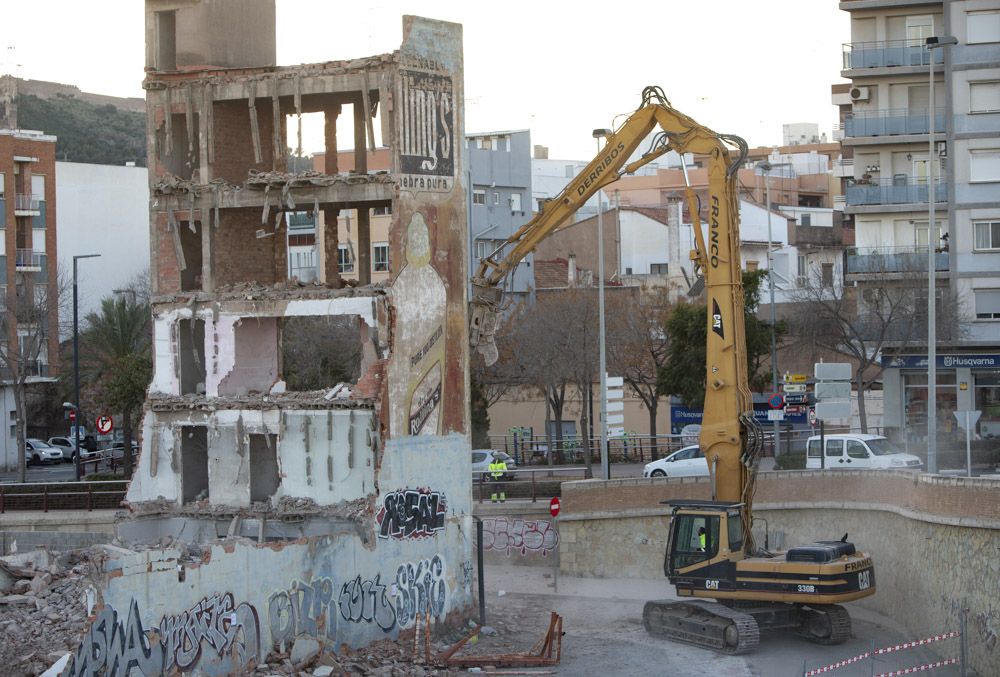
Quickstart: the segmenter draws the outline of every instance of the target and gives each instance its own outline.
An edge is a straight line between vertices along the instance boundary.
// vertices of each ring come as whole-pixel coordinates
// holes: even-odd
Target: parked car
[[[492,476],[489,472],[489,465],[496,459],[500,459],[504,461],[508,470],[516,470],[516,460],[505,452],[491,449],[478,449],[472,451],[472,470],[474,474],[481,474],[481,479],[485,482],[492,481]],[[508,472],[503,475],[502,479],[505,481],[512,481],[516,479],[516,474]]]
[[[63,458],[63,453],[61,449],[50,445],[42,440],[34,438],[28,438],[25,443],[25,448],[26,462],[30,464],[53,463],[61,462]]]
[[[670,477],[709,476],[708,464],[698,445],[691,445],[683,448],[662,459],[646,464],[643,470],[643,477]]]
[[[825,434],[825,469],[884,469],[893,468],[913,470],[922,470],[923,463],[919,457],[904,452],[883,436],[868,434]],[[820,435],[814,435],[807,439],[806,469],[821,469],[820,444]]]
[[[67,462],[73,462],[76,456],[75,447],[75,441],[74,437],[57,436],[48,439],[48,444],[61,450],[63,460]],[[80,457],[83,461],[99,457],[99,454],[95,451],[88,449],[85,439],[80,439],[82,451]]]
[[[103,451],[103,457],[107,460],[109,465],[116,464],[122,461],[124,456],[124,442],[116,442]],[[140,447],[137,441],[132,441],[132,456],[134,457],[138,454]]]

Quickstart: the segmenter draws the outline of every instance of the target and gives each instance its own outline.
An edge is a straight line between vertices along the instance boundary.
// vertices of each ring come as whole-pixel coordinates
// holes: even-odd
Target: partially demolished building
[[[403,17],[403,41],[397,52],[347,61],[276,67],[273,0],[255,0],[252,15],[239,0],[146,0],[147,98],[155,362],[135,475],[127,496],[129,515],[118,526],[125,548],[103,564],[92,626],[75,656],[73,674],[89,674],[131,663],[147,675],[183,671],[205,674],[239,674],[274,650],[302,657],[324,646],[361,645],[412,627],[417,616],[441,621],[462,616],[472,603],[471,518],[466,306],[467,218],[463,135],[461,26],[415,17]],[[351,328],[358,380],[302,391],[284,374],[288,333],[314,330],[327,320]],[[288,172],[287,133],[297,115],[319,112],[325,117],[325,172]],[[315,215],[319,281],[305,285],[288,277],[286,225],[290,212]],[[390,209],[390,283],[371,285],[370,210]],[[338,267],[337,214],[356,209],[358,284],[342,281]],[[375,146],[376,124],[393,160],[390,172],[366,171],[366,150]],[[356,148],[354,170],[338,171],[338,148]],[[354,123],[350,139],[338,135],[345,119]],[[309,360],[325,361],[318,340]]]

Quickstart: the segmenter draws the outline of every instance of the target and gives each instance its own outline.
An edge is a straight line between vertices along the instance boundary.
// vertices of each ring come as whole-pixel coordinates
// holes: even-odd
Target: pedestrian
[[[505,462],[502,457],[494,456],[488,468],[493,481],[493,488],[491,498],[491,503],[497,503],[499,495],[499,503],[505,503],[505,483],[502,481],[506,473],[507,467]]]

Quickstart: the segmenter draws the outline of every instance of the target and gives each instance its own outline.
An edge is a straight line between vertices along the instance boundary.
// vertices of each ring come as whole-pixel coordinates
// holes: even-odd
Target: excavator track
[[[757,622],[751,615],[718,603],[697,600],[681,602],[670,600],[659,600],[646,603],[643,612],[644,627],[651,634],[733,655],[753,652],[759,643],[759,630]]]
[[[817,605],[802,610],[803,618],[799,631],[799,635],[812,642],[825,645],[834,645],[844,643],[851,635],[851,620],[847,610],[839,605]]]

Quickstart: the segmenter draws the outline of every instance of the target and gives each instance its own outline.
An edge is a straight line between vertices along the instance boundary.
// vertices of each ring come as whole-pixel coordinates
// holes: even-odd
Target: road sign
[[[808,415],[808,419],[810,426],[815,427],[818,421],[815,409],[810,408]]]
[[[97,417],[96,424],[97,431],[101,434],[109,434],[113,428],[113,421],[111,416],[107,415]]]
[[[70,410],[69,413],[69,420],[72,422],[76,420],[76,411],[74,410]]]
[[[622,376],[606,376],[606,386],[609,388],[622,388],[624,384],[624,380]]]
[[[623,424],[624,420],[624,414],[612,414],[607,416],[606,424],[608,425]]]
[[[608,437],[624,437],[625,433],[624,427],[609,427],[608,430]]]
[[[615,401],[611,401],[609,400],[606,405],[606,409],[608,412],[619,411],[623,411],[624,404],[621,400]]]
[[[787,393],[784,398],[784,399],[787,404],[805,404],[808,400],[808,393]]]
[[[783,392],[790,393],[802,393],[807,392],[807,383],[784,383],[782,387]]]
[[[784,403],[784,399],[781,393],[775,393],[770,396],[768,401],[769,405],[772,409],[779,409],[783,407]]]
[[[553,517],[557,517],[560,511],[561,505],[559,497],[553,497],[550,502],[550,507],[549,505],[550,512]]]
[[[852,367],[850,363],[828,363],[822,362],[814,364],[814,371],[816,380],[835,381],[850,381],[852,377]]]
[[[825,421],[833,419],[841,419],[850,417],[851,413],[851,402],[848,400],[843,401],[839,400],[833,401],[825,401],[817,402],[815,406],[815,413],[817,418]]]
[[[806,383],[808,380],[808,376],[805,374],[786,374],[784,378],[786,383]]]
[[[783,409],[772,409],[767,412],[769,421],[784,421],[784,413],[785,413]]]
[[[786,405],[784,410],[786,416],[790,416],[801,415],[803,406],[799,405]]]
[[[839,400],[850,400],[851,396],[851,383],[844,381],[833,381],[831,382],[817,382],[815,385],[815,395],[817,399],[822,401]]]

